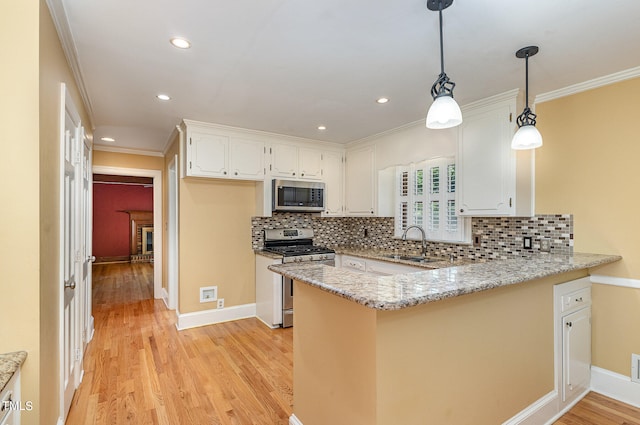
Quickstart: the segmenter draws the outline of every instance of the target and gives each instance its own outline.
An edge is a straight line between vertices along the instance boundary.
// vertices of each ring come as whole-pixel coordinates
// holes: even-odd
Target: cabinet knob
[[[225,171],[222,173],[225,175],[228,173]]]
[[[570,328],[572,327],[572,322],[567,322],[566,325],[569,329]]]
[[[296,173],[294,172],[292,174],[294,177]]]
[[[583,302],[583,297],[579,297],[578,299],[577,297],[575,301],[578,302]]]
[[[304,176],[304,173],[301,173],[301,176]]]
[[[464,209],[460,209],[460,213],[463,213],[464,211]]]
[[[374,214],[374,211],[372,210],[369,212],[372,214]]]
[[[239,175],[238,174],[237,170],[236,172],[234,172],[235,175]]]

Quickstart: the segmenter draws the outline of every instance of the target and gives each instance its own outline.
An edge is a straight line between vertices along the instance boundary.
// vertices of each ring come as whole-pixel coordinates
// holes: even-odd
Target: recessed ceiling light
[[[322,131],[326,130],[326,126],[322,125],[321,125],[317,127],[317,129]]]
[[[115,139],[111,137],[103,137],[99,140],[101,140],[105,142],[115,142]]]
[[[378,99],[375,101],[379,104],[384,104],[388,102],[389,100],[389,99],[385,97],[382,97]]]
[[[191,43],[187,40],[183,38],[175,37],[170,39],[170,43],[175,47],[182,49],[187,49],[191,47]]]
[[[171,99],[170,96],[169,96],[165,94],[158,94],[156,97],[161,100],[166,101]]]

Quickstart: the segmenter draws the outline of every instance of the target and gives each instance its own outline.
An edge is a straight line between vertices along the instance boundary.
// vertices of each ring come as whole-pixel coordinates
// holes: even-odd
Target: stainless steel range
[[[333,266],[334,265],[335,251],[325,247],[313,245],[313,229],[270,229],[264,231],[264,239],[265,243],[264,250],[270,252],[282,255],[282,262],[286,263],[314,261]],[[282,327],[289,327],[293,325],[293,282],[292,278],[282,277]]]

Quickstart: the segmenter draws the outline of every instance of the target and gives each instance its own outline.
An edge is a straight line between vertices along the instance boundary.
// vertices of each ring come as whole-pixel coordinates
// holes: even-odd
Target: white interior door
[[[86,137],[82,137],[82,179],[80,183],[81,201],[80,209],[82,237],[80,239],[80,243],[82,278],[81,292],[82,296],[82,301],[80,302],[82,313],[81,317],[82,341],[80,356],[82,358],[87,345],[93,336],[94,324],[92,314],[92,265],[96,258],[92,254],[92,214],[93,210],[92,193],[93,184],[92,161],[92,151],[90,143]]]
[[[61,391],[63,395],[61,401],[61,417],[65,420],[75,391],[82,375],[81,350],[81,328],[82,314],[80,304],[81,296],[77,293],[81,291],[80,241],[83,236],[82,223],[79,216],[81,201],[79,194],[81,183],[82,128],[79,115],[63,83],[61,87],[60,160],[60,273],[61,307],[60,352]]]

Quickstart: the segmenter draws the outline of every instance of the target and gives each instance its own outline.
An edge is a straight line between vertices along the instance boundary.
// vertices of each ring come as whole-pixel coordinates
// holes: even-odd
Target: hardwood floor
[[[640,409],[619,402],[594,392],[591,392],[577,404],[559,420],[554,423],[554,425],[640,425]]]
[[[75,395],[67,421],[67,425],[109,424],[286,425],[292,412],[292,349],[292,328],[271,330],[255,319],[249,319],[186,330],[178,332],[175,327],[175,313],[166,309],[162,300],[153,300],[153,266],[149,264],[94,265],[94,292],[93,309],[96,331],[86,353],[84,379]],[[595,393],[591,393],[554,425],[640,425],[640,410]]]
[[[166,309],[162,300],[153,300],[153,270],[150,264],[94,265],[94,297],[93,308],[96,330],[85,357],[85,376],[77,391],[66,423],[70,425],[103,424],[191,424],[286,425],[292,412],[292,329],[271,330],[254,318],[177,332],[175,326],[175,313]]]

